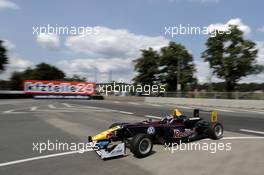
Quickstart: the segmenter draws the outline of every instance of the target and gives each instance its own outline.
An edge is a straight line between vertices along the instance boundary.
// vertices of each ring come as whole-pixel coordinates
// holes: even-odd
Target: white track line
[[[76,113],[76,111],[64,110],[66,109],[62,110],[60,109],[58,110],[42,110],[27,112],[13,112],[7,113],[5,114],[10,114],[14,115],[19,114],[33,114],[31,113],[37,114],[48,113],[46,112],[51,113],[59,113],[57,112],[62,113]],[[98,110],[89,110],[89,112],[112,112],[114,111]],[[88,110],[80,110],[77,112],[85,112]]]
[[[113,101],[113,103],[119,104],[121,102],[117,101]]]
[[[253,111],[251,112],[262,114],[264,114],[264,111]]]
[[[49,108],[53,109],[57,108],[53,105],[48,105]]]
[[[131,115],[135,113],[124,111],[116,111],[123,114],[126,114]]]
[[[150,118],[157,119],[161,119],[161,117],[150,115],[145,115],[145,117]]]
[[[163,105],[155,104],[150,104],[148,103],[147,105],[158,107],[161,107]]]
[[[136,105],[141,105],[139,103],[133,102],[128,102],[129,104]]]
[[[74,109],[99,109],[100,107],[87,106],[83,105],[76,105],[75,104]],[[102,109],[102,108],[101,107],[101,109]]]
[[[252,110],[248,109],[235,109],[239,112],[252,112]]]
[[[21,163],[26,162],[37,160],[49,158],[61,156],[66,155],[80,153],[78,150],[77,151],[73,151],[60,153],[52,154],[41,156],[34,157],[25,159],[21,159],[19,160],[13,161],[2,163],[0,163],[0,167],[11,165],[17,164]],[[85,152],[87,152],[87,150],[82,151]]]
[[[233,136],[235,137],[229,136],[231,137],[224,137],[219,140],[239,140],[254,139],[264,139],[264,137],[262,136]],[[213,140],[209,138],[205,138],[207,139],[203,139],[200,141],[207,140],[205,141]]]
[[[253,113],[264,114],[264,111],[251,110],[249,111],[247,111]]]
[[[264,139],[264,137],[224,137],[220,140],[234,140],[247,139]]]
[[[241,112],[254,113],[264,114],[264,111],[259,110],[261,111],[257,110],[251,109],[240,109],[236,108],[235,110],[234,108],[235,112]]]
[[[178,105],[174,106],[177,107],[185,109],[195,109],[193,107],[181,106],[176,106]]]
[[[3,113],[6,114],[11,113],[15,110],[11,109],[13,110],[4,111]]]
[[[30,108],[30,111],[36,111],[38,109],[36,108],[38,107],[34,106]]]
[[[194,109],[194,107],[183,106],[175,104],[166,104],[167,106],[171,106],[175,108],[179,108],[188,109]]]
[[[264,136],[264,132],[263,131],[259,131],[246,129],[240,129],[240,131],[245,132],[257,134],[263,134]]]
[[[234,112],[236,111],[226,109],[216,108],[209,108],[209,109],[218,111],[227,112]]]
[[[70,107],[74,107],[73,106],[67,103],[62,103],[63,105],[70,108]]]

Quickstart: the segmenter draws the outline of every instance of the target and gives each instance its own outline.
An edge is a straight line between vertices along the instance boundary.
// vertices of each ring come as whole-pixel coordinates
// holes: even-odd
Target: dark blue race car
[[[126,147],[130,148],[131,152],[137,157],[140,158],[145,157],[151,154],[152,150],[153,144],[158,143],[164,143],[168,144],[180,141],[184,142],[188,142],[204,138],[219,139],[223,136],[223,127],[221,123],[217,122],[217,112],[211,110],[211,121],[203,120],[199,115],[199,109],[194,109],[193,117],[187,117],[182,114],[178,109],[174,109],[173,114],[165,117],[159,120],[151,121],[153,120],[148,120],[136,123],[115,123],[110,126],[108,130],[104,131],[99,134],[95,136],[89,136],[88,141],[98,147],[100,149],[96,150],[96,151],[102,159],[107,158],[124,155]]]

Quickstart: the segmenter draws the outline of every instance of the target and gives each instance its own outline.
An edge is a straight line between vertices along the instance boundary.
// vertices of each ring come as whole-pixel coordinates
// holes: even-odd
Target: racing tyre
[[[149,135],[145,134],[138,134],[133,137],[130,143],[130,149],[132,153],[133,153],[135,157],[141,158],[146,157],[151,154],[153,146],[153,142],[151,137]]]
[[[216,123],[212,125],[209,130],[209,136],[210,138],[215,140],[219,139],[223,137],[223,129],[224,131],[222,124],[218,123]]]
[[[117,126],[121,124],[119,123],[114,123],[110,125],[109,128],[109,129]]]

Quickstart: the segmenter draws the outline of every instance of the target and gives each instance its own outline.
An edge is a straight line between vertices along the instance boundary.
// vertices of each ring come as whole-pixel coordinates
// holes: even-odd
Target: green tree
[[[3,45],[3,41],[0,40],[0,73],[2,73],[5,69],[5,65],[8,64],[7,50],[6,49]]]
[[[159,62],[159,57],[158,53],[151,48],[150,48],[146,50],[141,50],[142,54],[141,57],[135,60],[134,59],[135,65],[135,71],[139,72],[138,73],[138,75],[133,79],[135,83],[135,84],[148,85],[152,85],[157,83],[158,78],[157,78]]]
[[[170,42],[168,46],[164,47],[161,49],[160,60],[160,74],[161,72],[160,78],[163,83],[166,83],[167,87],[167,91],[175,91],[177,88],[177,84],[180,84],[182,90],[186,90],[192,85],[197,83],[196,77],[195,79],[194,77],[195,67],[192,56],[186,49],[183,45],[175,43],[176,42]]]
[[[27,79],[24,75],[24,72],[15,72],[17,71],[13,72],[10,78],[10,86],[11,90],[22,90],[23,88],[23,81]]]
[[[85,77],[81,77],[78,75],[73,75],[72,77],[68,77],[64,78],[64,81],[72,81],[85,82],[86,80],[86,78]]]
[[[228,93],[234,91],[239,80],[243,77],[253,74],[257,74],[263,71],[263,66],[257,64],[256,59],[258,51],[255,43],[249,40],[244,39],[243,32],[239,30],[237,26],[230,25],[229,28],[230,31],[222,32],[224,31],[216,31],[216,37],[209,37],[206,43],[207,48],[202,54],[204,61],[209,62],[210,67],[213,71],[213,74],[219,78],[225,80],[226,88],[225,88]]]
[[[10,85],[12,90],[22,90],[23,88],[23,84],[24,80],[30,80],[28,79],[35,80],[63,80],[65,77],[65,73],[56,67],[45,63],[39,63],[34,69],[30,68],[27,68],[25,71],[21,72],[13,72],[10,79]]]
[[[0,90],[10,90],[10,82],[7,80],[0,80]]]
[[[32,70],[31,77],[32,79],[43,80],[63,80],[65,77],[65,73],[56,67],[45,63],[41,63],[37,65],[35,69]]]

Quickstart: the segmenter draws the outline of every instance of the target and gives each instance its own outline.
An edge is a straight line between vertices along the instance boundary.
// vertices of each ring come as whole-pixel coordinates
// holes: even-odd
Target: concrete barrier
[[[145,102],[152,103],[159,103],[183,105],[193,105],[209,107],[228,107],[233,108],[258,109],[264,109],[264,100],[242,100],[216,99],[212,99],[192,98],[179,98],[159,97],[145,97]]]
[[[24,91],[14,91],[0,90],[0,99],[12,99],[29,98],[34,98],[34,95],[32,94],[25,94]],[[85,99],[102,100],[104,100],[104,97],[100,95],[93,95],[91,96],[89,97],[91,98],[82,98]],[[43,97],[38,99],[76,99],[74,98],[59,98],[53,97],[55,98],[49,97]],[[81,99],[80,97],[79,99]]]
[[[0,99],[13,99],[28,98],[33,98],[33,95],[31,94],[24,94],[23,91],[0,91]]]

